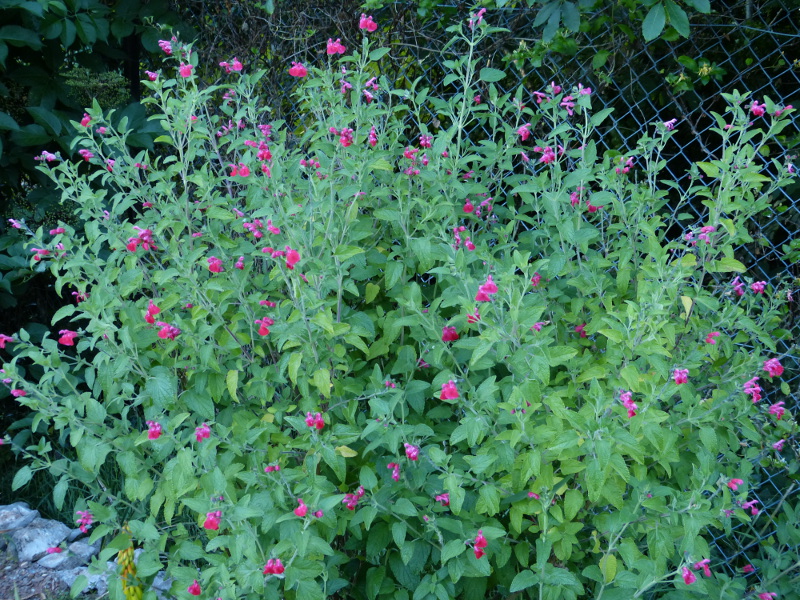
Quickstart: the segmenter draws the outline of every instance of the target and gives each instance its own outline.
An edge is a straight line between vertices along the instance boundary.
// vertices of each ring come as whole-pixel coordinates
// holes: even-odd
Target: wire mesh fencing
[[[637,24],[613,2],[586,18],[589,25],[570,39],[558,39],[546,45],[541,42],[541,29],[534,27],[536,12],[528,7],[488,11],[485,18],[494,26],[506,28],[479,51],[480,65],[504,69],[507,78],[495,84],[501,93],[513,93],[523,85],[528,100],[554,80],[567,89],[579,83],[592,88],[596,103],[616,109],[600,131],[599,147],[606,150],[633,150],[637,140],[657,123],[677,118],[677,132],[668,150],[664,178],[688,186],[687,169],[692,162],[720,159],[722,150],[713,113],[724,113],[723,93],[747,92],[760,101],[766,96],[783,105],[800,105],[800,10],[792,0],[750,1],[744,2],[714,2],[715,13],[694,19],[690,37],[644,43]],[[737,255],[749,268],[748,276],[772,283],[770,290],[796,290],[784,323],[791,336],[776,341],[786,371],[783,377],[793,391],[800,389],[800,359],[794,341],[800,334],[800,185],[781,190],[772,200],[772,211],[751,218],[749,225],[753,242],[737,248]],[[381,68],[394,84],[431,88],[431,95],[452,93],[444,84],[445,61],[453,57],[445,47],[451,36],[444,28],[469,13],[465,5],[440,6],[438,16],[421,22],[415,15],[415,5],[397,2],[374,14],[382,28],[374,35],[393,50]],[[340,38],[349,47],[357,47],[361,34],[356,27],[357,5],[342,5],[333,10],[328,4],[275,14],[263,21],[258,37],[251,28],[230,28],[242,34],[245,46],[258,38],[261,66],[283,72],[291,60],[315,60],[324,55],[324,41],[327,37]],[[721,565],[731,575],[740,574],[752,550],[770,540],[781,540],[775,518],[783,503],[800,504],[800,489],[795,478],[776,458],[753,465],[761,483],[751,494],[762,510],[759,520],[734,526],[732,533],[710,531]],[[780,164],[795,163],[800,136],[797,115],[792,114],[792,126],[767,147],[760,158],[774,174],[772,158]],[[275,77],[265,95],[276,116],[292,123],[300,112],[285,93],[292,81]],[[690,203],[680,210],[693,212],[697,222],[684,222],[686,227],[695,226],[702,216],[703,205]],[[425,116],[427,128],[435,127],[440,118],[431,107]],[[491,134],[474,126],[465,133],[477,139]],[[786,408],[800,409],[797,391]],[[310,47],[297,33],[314,33]],[[204,2],[186,4],[204,13]],[[419,124],[410,117],[409,128],[416,131]],[[496,194],[501,197],[504,190],[500,180]],[[204,44],[200,46],[219,48],[219,43]],[[794,448],[797,440],[786,440]]]

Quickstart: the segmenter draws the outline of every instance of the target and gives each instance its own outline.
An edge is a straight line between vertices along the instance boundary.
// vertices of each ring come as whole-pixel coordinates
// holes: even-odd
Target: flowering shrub
[[[201,86],[197,78],[206,69],[189,48],[173,38],[161,76],[143,83],[164,134],[156,154],[129,155],[124,137],[95,105],[75,141],[73,159],[42,164],[87,224],[49,238],[31,231],[62,293],[80,293],[82,301],[59,311],[52,336],[34,347],[25,331],[1,339],[16,353],[5,366],[7,386],[25,392],[18,400],[36,411],[33,430],[50,425],[74,459],[44,443],[26,447],[32,463],[17,474],[17,487],[45,468],[58,479],[54,499],[62,503],[69,484],[86,490],[78,522],[106,544],[101,561],[135,541],[142,549],[136,575],[145,583],[165,568],[175,597],[427,599],[505,597],[523,591],[539,598],[621,599],[670,592],[740,599],[747,589],[746,574],[733,578],[722,572],[705,534],[759,518],[750,494],[753,463],[778,456],[797,426],[789,410],[768,408],[761,393],[788,394],[772,334],[780,324],[781,289],[732,286],[728,273],[753,286],[732,247],[750,240],[745,219],[769,208],[771,193],[791,180],[786,166],[774,161],[779,179],[766,178],[758,150],[786,125],[779,106],[764,98],[765,113],[751,125],[746,95],[727,95],[728,111],[717,118],[725,156],[693,166],[687,187],[658,180],[675,123],[656,123],[632,151],[599,156],[594,131],[611,111],[592,112],[592,91],[582,86],[500,96],[494,85],[502,71],[476,67],[475,48],[494,30],[480,13],[453,29],[455,51],[446,80],[456,90],[449,98],[430,98],[426,89],[399,90],[375,74],[387,48],[373,48],[368,34],[378,25],[362,14],[363,45],[350,55],[337,39],[322,66],[292,64],[306,116],[292,127],[272,122],[251,91],[265,73],[221,64],[222,85]],[[670,200],[681,205],[698,197],[708,212],[677,236]],[[38,364],[39,381],[20,380],[18,362]],[[464,132],[477,124],[493,133],[477,143]],[[438,130],[422,117],[432,106],[443,126]],[[775,577],[761,593],[783,593]],[[105,478],[113,465],[119,480]]]

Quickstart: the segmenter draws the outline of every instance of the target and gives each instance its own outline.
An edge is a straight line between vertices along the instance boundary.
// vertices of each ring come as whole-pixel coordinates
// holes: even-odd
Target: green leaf
[[[652,7],[645,18],[642,25],[642,31],[645,41],[651,41],[657,38],[663,31],[666,21],[666,12],[663,4],[659,3]]]
[[[54,488],[53,493],[54,504],[58,510],[62,510],[64,503],[66,493],[69,487],[69,478],[64,474]]]
[[[715,165],[709,162],[701,162],[696,163],[700,169],[702,169],[706,176],[714,178],[720,178],[720,169]]]
[[[74,313],[77,308],[74,304],[70,304],[61,307],[52,317],[51,324],[54,325],[60,320],[70,316]]]
[[[746,269],[745,265],[739,261],[732,258],[726,257],[713,262],[709,268],[709,272],[719,272],[724,273],[731,272],[744,273]]]
[[[509,589],[510,592],[514,593],[528,588],[539,583],[539,576],[531,570],[525,570],[518,573],[514,578]]]
[[[43,44],[39,36],[35,31],[16,25],[7,25],[0,28],[0,39],[11,45],[21,47],[26,46],[35,51],[41,50]]]
[[[370,61],[377,61],[384,57],[384,56],[390,52],[390,48],[384,47],[382,48],[378,48],[370,52],[369,57]]]
[[[616,576],[617,568],[617,561],[615,555],[611,554],[612,555],[606,555],[601,558],[599,565],[604,578],[604,582],[607,584],[612,582]]]
[[[502,80],[506,77],[506,73],[498,69],[485,67],[481,69],[479,75],[479,79],[485,82],[490,83],[497,82]]]
[[[699,12],[706,14],[711,12],[710,0],[685,0],[685,3]]]
[[[456,540],[452,540],[445,545],[441,553],[441,564],[443,565],[450,559],[460,555],[465,551],[467,547],[463,540],[458,539]]]
[[[376,285],[372,283],[367,283],[365,290],[365,302],[369,304],[375,299],[380,291],[380,286]]]
[[[567,1],[562,4],[561,9],[562,13],[561,18],[565,28],[572,32],[578,32],[580,25],[580,13],[577,6],[573,2]]]
[[[237,394],[239,374],[239,370],[229,370],[226,376],[226,385],[230,395],[236,401],[238,401]]]
[[[86,574],[81,574],[76,578],[71,587],[70,594],[71,598],[75,598],[88,586],[88,578]]]
[[[15,491],[28,483],[31,479],[33,475],[31,468],[27,465],[25,465],[16,473],[13,479],[11,489],[13,491]]]
[[[303,356],[301,352],[296,352],[291,354],[288,363],[288,373],[289,377],[293,384],[297,384],[297,376],[302,360]]]
[[[10,130],[14,131],[19,129],[19,126],[16,122],[11,116],[4,112],[0,111],[0,130]]]
[[[670,23],[681,36],[685,38],[689,38],[690,28],[689,20],[684,10],[677,5],[673,0],[665,0],[666,11],[668,15]]]
[[[576,489],[570,489],[565,493],[564,502],[564,516],[566,520],[570,521],[577,515],[580,509],[584,504],[584,499],[582,493]]]

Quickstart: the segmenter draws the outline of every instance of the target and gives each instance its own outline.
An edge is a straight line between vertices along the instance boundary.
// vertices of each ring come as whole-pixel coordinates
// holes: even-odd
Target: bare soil
[[[69,597],[69,588],[55,575],[54,571],[29,562],[20,563],[7,551],[0,551],[0,600],[50,600]]]

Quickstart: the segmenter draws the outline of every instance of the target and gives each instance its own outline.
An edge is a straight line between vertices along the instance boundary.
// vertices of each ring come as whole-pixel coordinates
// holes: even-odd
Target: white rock
[[[13,504],[0,506],[0,533],[9,533],[15,530],[26,526],[41,515],[38,511],[30,509],[26,503],[18,502]]]
[[[56,521],[35,518],[26,526],[13,532],[12,541],[16,549],[17,558],[20,562],[37,560],[47,554],[47,548],[58,546],[65,541],[71,531],[68,527]]]

